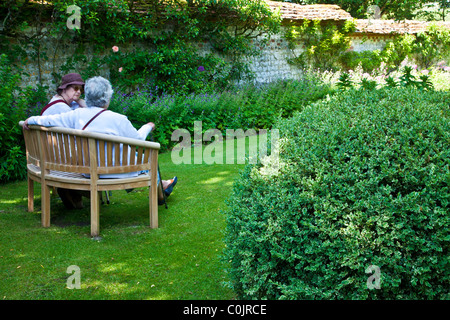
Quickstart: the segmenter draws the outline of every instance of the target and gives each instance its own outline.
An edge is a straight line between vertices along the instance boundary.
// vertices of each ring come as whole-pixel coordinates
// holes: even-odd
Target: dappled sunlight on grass
[[[162,293],[163,292],[158,292],[158,294],[153,296],[147,296],[143,299],[148,300],[169,300],[172,298],[166,294]]]
[[[17,190],[15,189],[9,190],[3,186],[2,187],[2,191],[0,194],[0,207],[8,207],[16,205],[27,205],[27,189],[25,184],[25,193],[24,190]]]
[[[215,174],[220,175],[229,175],[233,173],[230,171],[220,171],[222,172],[218,172]]]
[[[21,203],[22,202],[25,200],[21,198],[20,199],[4,200],[0,200],[0,204],[8,205]]]
[[[210,178],[206,180],[204,180],[200,182],[197,183],[199,184],[213,184],[222,182],[226,179],[225,178],[219,177],[214,177]]]
[[[110,263],[106,264],[99,266],[99,271],[104,273],[120,271],[124,271],[123,270],[126,266],[126,264],[124,263],[117,263],[111,264],[113,263]]]

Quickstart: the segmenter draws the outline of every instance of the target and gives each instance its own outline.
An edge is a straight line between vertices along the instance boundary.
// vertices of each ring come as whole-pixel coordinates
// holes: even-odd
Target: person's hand
[[[31,129],[28,127],[28,119],[26,119],[23,124],[23,129],[27,130]]]
[[[150,122],[146,124],[151,126],[151,130],[152,132],[155,128],[156,127],[154,123],[153,122]]]
[[[78,104],[80,108],[86,108],[87,106],[85,100],[80,98],[81,99],[76,100],[76,101]]]

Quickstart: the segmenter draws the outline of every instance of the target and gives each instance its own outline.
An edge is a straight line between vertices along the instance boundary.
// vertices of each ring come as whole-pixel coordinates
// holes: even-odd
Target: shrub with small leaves
[[[176,143],[170,140],[175,129],[187,129],[193,135],[194,121],[202,121],[202,130],[217,129],[225,133],[227,129],[270,129],[279,116],[284,117],[289,117],[296,111],[301,110],[307,105],[323,98],[333,93],[332,89],[314,77],[306,77],[301,80],[281,80],[266,84],[248,84],[225,91],[194,94],[187,94],[183,93],[170,95],[164,94],[160,96],[156,94],[158,88],[140,88],[133,94],[115,93],[108,109],[127,115],[131,122],[139,127],[149,121],[156,123],[156,127],[152,137],[161,144],[162,150],[173,147]]]
[[[280,131],[279,157],[270,157],[258,165],[248,165],[236,182],[224,212],[227,222],[224,259],[229,263],[230,284],[241,299],[449,299],[448,284],[450,280],[449,237],[448,228],[450,221],[450,127],[449,92],[422,92],[410,86],[405,88],[384,88],[377,90],[346,90],[306,108],[289,119],[282,119],[275,125]],[[367,267],[376,265],[380,271],[380,288],[371,290],[368,285]]]

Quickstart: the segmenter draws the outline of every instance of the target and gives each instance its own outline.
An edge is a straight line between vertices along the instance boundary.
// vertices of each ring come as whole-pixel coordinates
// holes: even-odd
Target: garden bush
[[[364,72],[371,72],[381,66],[382,61],[381,50],[374,50],[372,51],[368,50],[360,52],[354,51],[347,51],[342,54],[339,58],[339,60],[344,70],[353,70],[357,68],[360,63]]]
[[[18,122],[25,119],[31,115],[36,115],[41,109],[47,99],[45,93],[46,88],[41,86],[35,88],[27,87],[23,88],[19,86],[22,74],[17,72],[13,72],[11,64],[7,55],[1,53],[0,58],[0,183],[12,181],[25,178],[26,174],[25,147],[21,129]]]
[[[248,165],[235,183],[224,213],[227,221],[224,258],[229,262],[230,284],[241,299],[449,299],[448,285],[450,278],[448,225],[450,213],[450,127],[449,92],[420,91],[412,87],[400,88],[384,88],[377,90],[346,90],[305,108],[291,118],[279,120],[275,126],[280,132],[279,159],[271,156],[257,165]],[[365,271],[372,265],[380,269],[380,289],[368,289],[372,274]]]
[[[307,105],[323,98],[333,93],[329,86],[314,78],[305,77],[301,80],[281,80],[266,84],[249,84],[221,92],[214,92],[198,94],[188,94],[158,95],[156,88],[142,88],[132,94],[116,92],[108,109],[127,115],[131,122],[138,127],[150,121],[156,123],[156,128],[153,134],[153,139],[159,142],[164,151],[179,142],[171,141],[172,132],[177,129],[188,129],[193,138],[195,121],[202,121],[202,128],[203,132],[209,129],[218,129],[225,134],[227,129],[270,129],[279,117],[289,117],[296,111],[301,110]]]

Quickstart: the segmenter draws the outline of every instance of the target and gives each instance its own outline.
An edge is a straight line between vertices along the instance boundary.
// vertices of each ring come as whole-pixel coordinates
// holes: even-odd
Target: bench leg
[[[50,187],[48,187],[45,183],[41,183],[41,222],[43,227],[49,227],[50,225]]]
[[[150,154],[151,160],[150,179],[149,196],[149,200],[150,222],[150,228],[158,228],[158,192],[157,173],[158,169],[157,165],[158,161],[158,152],[154,150]],[[162,184],[162,180],[160,183]]]
[[[153,185],[149,187],[149,204],[150,224],[150,228],[158,228],[158,204],[157,189],[158,189],[156,184],[151,184]]]
[[[34,181],[30,178],[28,176],[28,212],[33,212],[34,210]]]
[[[91,191],[90,201],[91,211],[91,236],[94,237],[99,235],[99,222],[100,202],[101,192],[97,191]]]

